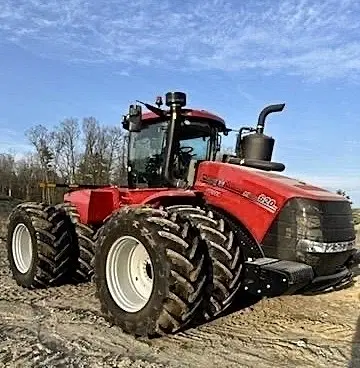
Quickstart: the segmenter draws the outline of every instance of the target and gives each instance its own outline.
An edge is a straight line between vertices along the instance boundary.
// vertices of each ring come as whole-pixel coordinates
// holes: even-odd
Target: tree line
[[[51,202],[61,201],[65,190],[53,190],[41,188],[39,183],[91,184],[95,185],[108,184],[125,185],[127,181],[127,134],[120,125],[112,126],[101,124],[95,117],[86,117],[81,120],[74,118],[67,118],[51,129],[41,124],[35,125],[24,133],[33,150],[17,160],[15,154],[0,152],[0,194],[28,201],[30,200],[39,201],[43,200]],[[218,154],[218,158],[225,153],[232,153],[232,148],[223,148],[222,152]],[[346,192],[340,189],[336,193],[350,199]]]
[[[42,189],[39,184],[45,182],[75,184],[101,184],[114,183],[118,185],[125,184],[126,176],[127,146],[127,133],[119,126],[110,126],[102,124],[94,117],[86,117],[81,120],[73,118],[67,118],[51,129],[41,124],[35,125],[25,132],[26,138],[33,148],[33,151],[18,159],[12,153],[0,153],[0,194],[26,200],[48,200],[52,202],[60,199],[63,194],[62,190],[51,191]]]

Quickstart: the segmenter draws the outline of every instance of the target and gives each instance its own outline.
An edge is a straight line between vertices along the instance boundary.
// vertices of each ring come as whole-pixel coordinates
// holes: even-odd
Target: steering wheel
[[[193,152],[194,148],[189,146],[183,146],[185,147],[180,147],[180,150],[182,153],[189,154],[192,152]]]

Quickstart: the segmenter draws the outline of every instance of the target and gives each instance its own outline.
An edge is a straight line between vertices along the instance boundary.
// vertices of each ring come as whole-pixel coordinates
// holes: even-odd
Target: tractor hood
[[[203,194],[205,201],[215,208],[229,214],[245,226],[259,243],[261,242],[276,218],[287,208],[295,206],[302,216],[306,216],[307,208],[319,208],[318,213],[323,212],[325,216],[343,217],[346,224],[350,223],[352,214],[350,202],[342,196],[304,182],[275,173],[228,163],[206,161],[199,164],[196,176],[195,189]],[[332,219],[330,228],[334,226]]]
[[[199,169],[197,177],[197,184],[205,181],[213,186],[227,188],[231,190],[253,190],[255,195],[259,191],[265,194],[270,195],[280,196],[284,202],[292,198],[303,198],[324,201],[343,201],[346,199],[342,196],[319,187],[304,182],[300,180],[288,177],[281,174],[275,173],[233,164],[218,162],[204,162],[199,165]]]

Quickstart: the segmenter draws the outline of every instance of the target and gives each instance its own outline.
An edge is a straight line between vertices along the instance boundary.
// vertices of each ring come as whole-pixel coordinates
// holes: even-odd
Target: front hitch
[[[314,273],[312,267],[303,263],[264,257],[245,262],[245,276],[243,284],[244,290],[251,294],[263,297],[274,297],[286,294],[293,294],[298,290],[311,283],[314,278]]]

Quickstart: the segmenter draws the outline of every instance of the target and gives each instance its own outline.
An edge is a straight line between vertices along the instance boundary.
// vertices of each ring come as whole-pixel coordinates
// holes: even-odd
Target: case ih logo
[[[255,204],[263,208],[272,213],[276,212],[278,208],[277,205],[276,200],[267,195],[263,193],[256,195],[248,191],[244,191],[239,188],[235,186],[230,182],[216,178],[210,177],[208,175],[204,174],[201,179],[201,181],[212,186],[225,189],[242,196],[253,202]]]
[[[202,177],[201,181],[207,184],[218,187],[222,188],[226,187],[228,183],[224,180],[219,179],[217,178],[209,177],[208,175],[204,174]]]

